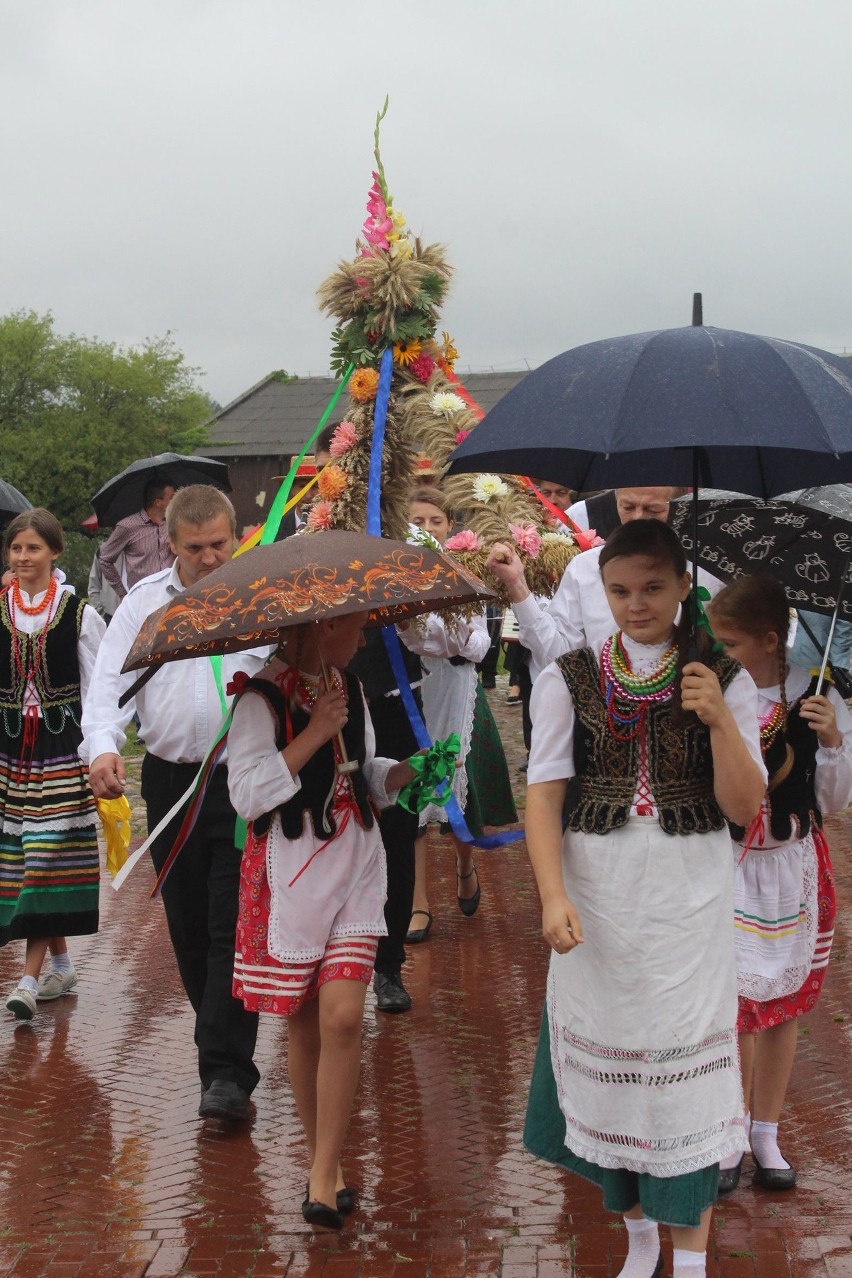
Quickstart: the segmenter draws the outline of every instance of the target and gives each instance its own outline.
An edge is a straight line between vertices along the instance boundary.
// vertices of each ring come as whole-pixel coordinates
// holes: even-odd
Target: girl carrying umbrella
[[[600,570],[618,631],[605,643],[599,659],[591,648],[572,652],[546,668],[534,686],[526,832],[542,903],[543,935],[552,949],[543,1030],[533,1076],[524,1142],[533,1152],[601,1185],[606,1208],[624,1213],[630,1245],[621,1278],[651,1278],[661,1272],[658,1221],[672,1226],[676,1278],[697,1278],[706,1271],[704,1257],[721,1158],[745,1147],[743,1107],[736,1048],[736,979],[731,931],[732,869],[725,817],[747,824],[759,809],[765,780],[755,719],[756,692],[749,676],[723,656],[683,663],[686,636],[674,622],[691,584],[677,535],[657,519],[622,524],[600,554]],[[563,838],[562,813],[568,780],[577,775],[580,793]]]
[[[289,1029],[289,1077],[312,1161],[301,1213],[308,1224],[342,1229],[344,1215],[354,1210],[357,1190],[346,1186],[339,1162],[359,1078],[364,997],[373,971],[378,937],[385,934],[386,865],[374,805],[388,806],[415,773],[408,763],[375,757],[372,725],[359,682],[343,670],[362,644],[366,611],[326,619],[285,630],[274,659],[256,679],[243,680],[229,735],[229,787],[234,808],[251,823],[242,862],[233,992],[249,1010],[287,1016]]]

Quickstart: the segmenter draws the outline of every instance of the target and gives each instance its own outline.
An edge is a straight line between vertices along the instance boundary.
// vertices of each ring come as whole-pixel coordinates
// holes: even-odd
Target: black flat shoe
[[[796,1184],[796,1170],[792,1166],[784,1169],[764,1168],[753,1154],[755,1166],[753,1183],[767,1190],[774,1191],[780,1191],[792,1189]]]
[[[427,910],[412,910],[411,920],[418,915],[424,916],[427,921],[424,927],[416,928],[412,929],[410,925],[406,937],[406,942],[410,944],[415,944],[424,942],[428,937],[432,927],[433,921],[433,916],[431,912]]]
[[[306,1196],[301,1205],[302,1214],[306,1223],[334,1230],[342,1230],[344,1223],[343,1212],[317,1200],[309,1200],[309,1188],[306,1188]]]
[[[336,1205],[338,1213],[345,1215],[351,1214],[355,1209],[357,1203],[359,1191],[356,1187],[345,1187],[336,1193]]]
[[[467,880],[473,875],[477,874],[477,887],[475,892],[471,897],[465,898],[458,896],[457,898],[460,910],[467,917],[472,917],[476,912],[479,906],[481,898],[481,887],[479,881],[475,862],[470,871],[465,875],[460,875],[457,867],[457,877],[460,882]]]
[[[733,1192],[738,1186],[741,1176],[744,1154],[742,1154],[738,1163],[732,1168],[722,1168],[719,1173],[718,1192],[719,1196]]]

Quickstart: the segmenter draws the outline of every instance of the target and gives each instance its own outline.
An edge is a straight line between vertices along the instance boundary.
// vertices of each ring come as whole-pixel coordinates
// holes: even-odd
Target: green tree
[[[69,528],[91,513],[90,497],[108,478],[138,458],[165,451],[189,453],[204,442],[212,403],[198,386],[199,370],[188,365],[169,334],[134,349],[75,335],[63,336],[55,333],[53,317],[20,310],[0,319],[0,475],[21,489],[33,503],[47,506]]]

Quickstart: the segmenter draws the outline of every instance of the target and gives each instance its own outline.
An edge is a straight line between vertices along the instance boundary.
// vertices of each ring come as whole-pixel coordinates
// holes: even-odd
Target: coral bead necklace
[[[11,584],[11,592],[12,602],[15,610],[29,616],[36,616],[43,612],[49,612],[57,591],[58,585],[57,578],[51,574],[50,580],[41,602],[37,604],[26,604],[21,593],[18,579],[14,578]]]

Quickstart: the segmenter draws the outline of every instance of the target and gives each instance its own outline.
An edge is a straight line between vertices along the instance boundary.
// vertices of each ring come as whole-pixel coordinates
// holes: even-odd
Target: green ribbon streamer
[[[298,468],[310,448],[327,423],[348,382],[355,366],[350,364],[343,376],[318,424],[296,457],[273,502],[258,545],[272,544],[277,536],[285,507],[289,498]]]
[[[443,807],[447,804],[452,793],[451,781],[455,771],[455,765],[460,749],[460,735],[454,732],[445,741],[436,741],[425,754],[415,754],[408,759],[409,765],[416,774],[415,778],[400,790],[396,803],[411,812],[419,814],[431,802]],[[438,788],[443,785],[443,790],[438,794]]]
[[[703,586],[697,586],[695,594],[696,604],[696,623],[697,629],[704,629],[711,643],[713,652],[723,652],[723,645],[716,640],[712,630],[710,620],[704,604],[712,598],[708,589]]]

